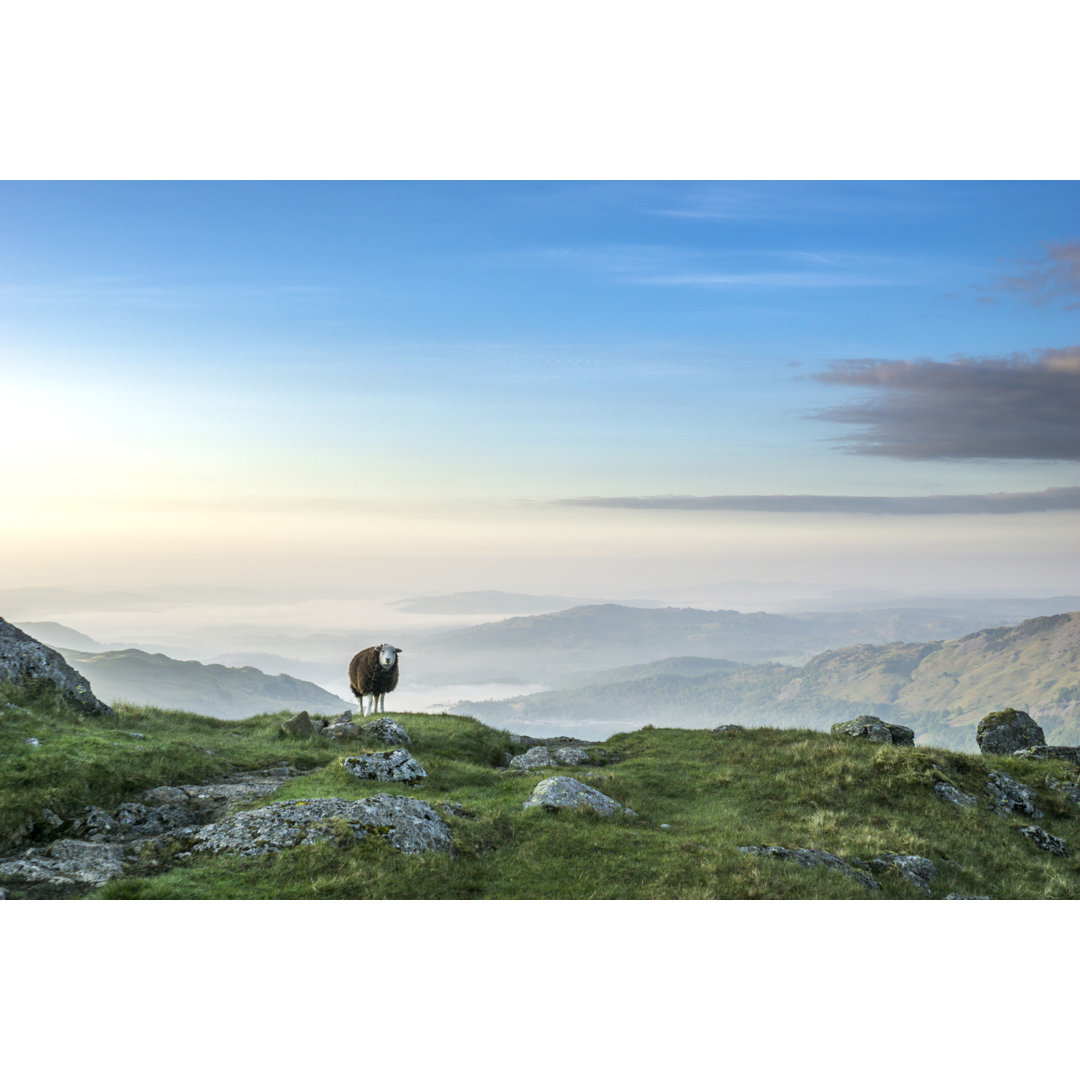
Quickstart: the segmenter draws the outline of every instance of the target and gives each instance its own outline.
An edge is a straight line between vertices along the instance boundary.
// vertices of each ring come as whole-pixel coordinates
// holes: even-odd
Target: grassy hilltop
[[[99,898],[187,899],[192,898],[646,898],[919,898],[926,895],[893,871],[874,871],[882,889],[874,893],[844,874],[743,854],[739,845],[823,849],[848,860],[868,860],[884,852],[925,856],[940,871],[931,884],[935,899],[952,892],[997,898],[1075,898],[1080,896],[1080,807],[1045,782],[1076,783],[1077,768],[1064,762],[989,758],[926,747],[902,748],[800,729],[692,730],[646,728],[613,736],[592,750],[593,764],[520,773],[500,768],[507,752],[523,751],[510,734],[461,715],[393,714],[412,736],[411,751],[429,775],[417,786],[357,781],[339,766],[345,756],[384,745],[285,737],[278,728],[286,713],[233,722],[158,709],[118,706],[116,717],[87,718],[70,710],[48,687],[0,687],[0,766],[0,848],[10,855],[22,826],[46,808],[63,817],[76,816],[88,804],[113,807],[151,786],[205,781],[234,771],[289,764],[311,771],[290,780],[264,802],[325,797],[363,799],[381,790],[423,800],[437,809],[456,802],[468,816],[445,816],[452,829],[458,854],[401,854],[377,838],[338,845],[329,841],[256,858],[193,854],[165,872],[114,880],[92,895]],[[542,777],[571,774],[636,811],[637,818],[603,819],[585,811],[522,811],[521,805]],[[1034,789],[1043,817],[1038,824],[1067,843],[1069,855],[1054,857],[1017,832],[1029,819],[993,813],[983,795],[987,777],[995,769]],[[978,808],[958,808],[937,798],[931,787],[942,778],[979,800]]]

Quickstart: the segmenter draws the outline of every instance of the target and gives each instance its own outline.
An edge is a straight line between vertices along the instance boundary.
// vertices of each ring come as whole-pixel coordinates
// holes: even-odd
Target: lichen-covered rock
[[[865,738],[872,742],[914,746],[914,730],[902,725],[885,723],[876,716],[861,715],[852,720],[833,724],[830,731],[834,735],[845,735],[850,737]]]
[[[930,894],[931,890],[929,882],[938,874],[937,868],[931,860],[917,855],[903,855],[891,853],[884,853],[870,860],[870,866],[877,870],[895,869],[906,881]]]
[[[139,836],[155,836],[203,823],[204,817],[196,811],[185,807],[163,805],[154,807],[149,807],[141,803],[128,802],[120,805],[115,814],[115,820],[126,832]]]
[[[779,846],[757,846],[749,845],[737,847],[739,851],[761,857],[791,861],[804,868],[821,867],[852,877],[867,888],[874,890],[880,889],[881,885],[869,875],[857,869],[842,858],[826,851],[811,849],[789,849]]]
[[[360,726],[351,721],[338,721],[322,727],[318,734],[331,739],[349,738],[358,736],[361,730]]]
[[[986,788],[994,811],[1004,816],[1017,812],[1033,819],[1041,818],[1043,814],[1034,804],[1035,793],[1032,789],[1020,783],[1003,773],[991,772],[988,777]]]
[[[1010,708],[988,714],[978,723],[976,739],[981,754],[1011,755],[1016,751],[1036,746],[1045,746],[1045,736],[1040,726],[1025,712]]]
[[[989,900],[992,898],[988,896],[972,896],[955,893],[949,893],[942,899],[949,900]]]
[[[579,748],[571,747],[561,747],[555,749],[552,753],[552,757],[557,764],[568,766],[573,766],[589,764],[591,759],[588,752]]]
[[[554,767],[556,763],[547,747],[542,745],[533,747],[523,754],[514,757],[510,760],[508,768],[527,769]]]
[[[1063,782],[1058,782],[1053,776],[1047,775],[1045,779],[1046,786],[1052,790],[1059,790],[1071,801],[1075,803],[1080,803],[1080,785]]]
[[[450,829],[429,804],[415,799],[381,793],[373,797],[357,801],[334,798],[283,801],[257,810],[242,811],[199,830],[192,850],[196,852],[226,852],[250,857],[295,846],[327,841],[340,844],[382,835],[391,846],[405,853],[428,851],[454,853],[453,835]]]
[[[1020,833],[1031,840],[1041,849],[1046,851],[1055,856],[1065,856],[1069,853],[1063,838],[1049,834],[1039,826],[1032,825],[1019,828]]]
[[[540,781],[522,805],[523,809],[543,808],[555,811],[565,809],[587,809],[606,817],[620,812],[630,816],[638,816],[633,811],[595,789],[571,777],[563,776],[553,776]]]
[[[282,723],[281,728],[285,734],[302,738],[309,738],[316,732],[308,712],[302,711],[289,720]]]
[[[361,729],[361,735],[375,739],[387,745],[411,745],[411,738],[400,724],[386,716],[381,716],[376,719],[363,725]]]
[[[743,725],[730,723],[721,725],[709,730],[713,733],[719,734],[745,730]]]
[[[44,884],[56,887],[77,884],[99,886],[126,872],[122,844],[83,841],[69,838],[55,841],[46,848],[31,848],[18,858],[0,861],[0,877],[13,880],[26,885]]]
[[[57,651],[31,637],[17,627],[0,618],[0,682],[10,681],[20,685],[31,679],[45,679],[52,682],[70,702],[86,713],[112,715],[112,709],[95,697],[86,678],[72,668]]]
[[[1013,752],[1013,757],[1030,758],[1038,760],[1055,759],[1063,760],[1080,767],[1080,747],[1070,746],[1043,746],[1027,747]]]
[[[411,783],[424,779],[427,775],[425,770],[411,755],[407,749],[401,748],[391,751],[353,756],[346,758],[342,763],[345,770],[358,779],[386,782],[404,782]]]
[[[941,799],[954,805],[971,808],[977,806],[977,799],[973,796],[963,793],[947,780],[941,780],[934,783],[933,788],[934,793]]]

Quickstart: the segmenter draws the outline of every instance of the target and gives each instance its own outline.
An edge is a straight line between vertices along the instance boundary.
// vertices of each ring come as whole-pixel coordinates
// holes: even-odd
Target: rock
[[[737,724],[730,723],[728,724],[723,724],[711,729],[711,733],[715,733],[717,734],[745,730],[744,726]]]
[[[1054,836],[1037,826],[1032,825],[1019,828],[1020,833],[1030,839],[1040,848],[1056,856],[1066,856],[1068,852],[1065,842],[1061,837]]]
[[[553,776],[540,781],[522,805],[523,809],[543,808],[553,810],[584,808],[591,810],[601,816],[610,816],[620,811],[626,815],[637,817],[636,813],[595,789],[573,778],[564,776]]]
[[[840,857],[824,851],[813,849],[789,849],[778,846],[740,846],[738,850],[761,857],[774,858],[793,862],[803,867],[823,867],[846,875],[853,878],[869,889],[876,890],[882,887],[871,876],[857,869]]]
[[[526,769],[554,767],[556,763],[547,747],[539,745],[533,747],[523,754],[513,757],[509,763],[509,768]]]
[[[402,748],[398,750],[347,757],[342,763],[345,770],[358,779],[386,782],[415,782],[425,778],[427,774],[420,764],[412,757],[408,750]]]
[[[349,721],[342,721],[329,724],[321,729],[319,733],[323,736],[328,738],[335,739],[346,737],[354,737],[359,735],[361,730],[359,726],[353,722]]]
[[[1042,818],[1042,813],[1035,805],[1034,800],[1035,794],[1033,790],[1002,773],[990,772],[986,786],[986,790],[990,797],[992,810],[1006,817],[1015,811],[1033,819]]]
[[[1027,747],[1013,752],[1013,756],[1023,758],[1032,758],[1037,760],[1054,759],[1064,760],[1080,767],[1080,747],[1068,746],[1042,746]]]
[[[884,723],[877,716],[861,715],[853,720],[832,724],[831,734],[863,738],[873,742],[912,746],[914,745],[914,730],[902,725]]]
[[[286,734],[302,738],[310,737],[316,732],[309,715],[306,711],[302,711],[289,720],[281,723],[281,730]]]
[[[1080,803],[1080,785],[1072,784],[1064,782],[1059,782],[1053,777],[1049,775],[1045,778],[1046,786],[1052,790],[1060,790],[1071,802]]]
[[[1025,712],[1010,708],[1001,711],[991,713],[979,721],[976,734],[976,739],[980,752],[985,755],[993,754],[1002,755],[1012,754],[1016,751],[1036,746],[1045,746],[1045,738],[1041,727]]]
[[[942,899],[949,900],[989,900],[992,898],[988,896],[971,896],[955,893],[949,893]]]
[[[952,784],[945,780],[934,782],[933,791],[938,797],[954,805],[966,807],[976,807],[977,799],[973,796],[961,792]]]
[[[387,745],[411,745],[411,738],[400,724],[386,716],[380,717],[362,726],[360,730],[361,735],[375,739]]]
[[[391,846],[405,853],[432,851],[454,853],[453,837],[450,829],[427,803],[414,799],[382,793],[371,798],[357,801],[334,798],[283,801],[260,809],[239,812],[221,821],[204,827],[196,833],[193,852],[226,852],[249,856],[330,840],[341,843],[382,835]]]
[[[55,886],[71,885],[75,883],[97,887],[125,872],[122,844],[81,841],[74,839],[60,839],[43,849],[31,848],[20,858],[0,861],[0,877],[14,879],[26,885],[44,884]]]
[[[567,766],[585,765],[590,763],[590,756],[588,752],[581,749],[570,747],[556,748],[551,755],[555,763]]]
[[[29,737],[24,739],[24,743],[29,746],[36,747],[41,745],[40,740],[35,737]]]
[[[476,818],[476,813],[468,810],[460,803],[444,803],[440,806],[444,812],[452,816],[466,818]]]
[[[902,855],[891,853],[884,853],[870,860],[871,867],[878,870],[886,870],[893,868],[908,882],[923,890],[929,895],[931,891],[929,881],[938,875],[937,868],[931,860],[917,855]]]
[[[6,890],[0,887],[0,901],[7,900],[7,895]]]
[[[178,806],[187,806],[190,797],[183,788],[162,786],[141,793],[141,802],[155,805]]]
[[[17,627],[0,618],[0,682],[9,681],[22,685],[31,679],[44,679],[52,682],[67,700],[86,713],[113,715],[113,710],[95,697],[86,678],[72,668],[57,651],[32,638]]]
[[[116,820],[127,832],[139,836],[156,836],[204,823],[205,817],[195,810],[174,806],[165,806],[149,807],[140,803],[123,803],[116,811]]]

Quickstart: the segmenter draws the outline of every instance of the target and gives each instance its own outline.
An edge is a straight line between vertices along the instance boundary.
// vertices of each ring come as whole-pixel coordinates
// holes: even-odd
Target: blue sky
[[[744,577],[874,581],[890,568],[908,585],[945,586],[963,568],[965,586],[1053,585],[1075,564],[1076,497],[1043,491],[1080,485],[1073,409],[1080,400],[1080,185],[1073,183],[641,183],[0,183],[0,360],[6,426],[35,467],[0,481],[11,516],[2,542],[35,583],[194,580],[308,581],[341,573],[357,555],[387,552],[387,580],[447,587],[627,588],[647,572],[671,584]],[[1002,492],[1025,497],[988,506],[975,500]]]

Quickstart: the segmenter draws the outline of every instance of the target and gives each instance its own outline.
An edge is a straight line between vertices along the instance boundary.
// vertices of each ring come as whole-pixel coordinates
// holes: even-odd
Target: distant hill
[[[271,676],[253,667],[234,668],[222,665],[176,660],[159,653],[153,654],[134,649],[98,652],[59,648],[66,660],[89,680],[96,696],[107,702],[119,701],[181,710],[228,719],[242,719],[253,715],[287,709],[328,714],[356,706],[314,684],[283,674]]]
[[[662,665],[646,665],[628,678],[490,702],[458,702],[453,709],[487,720],[567,723],[608,720],[699,726],[729,722],[822,728],[866,711],[914,727],[926,742],[970,751],[977,721],[991,711],[1012,705],[1029,711],[1043,727],[1050,743],[1080,744],[1080,612],[1027,620],[1018,626],[982,630],[954,640],[923,643],[861,644],[824,652],[803,665],[766,664],[744,665],[700,675],[665,671]]]
[[[57,649],[71,649],[94,652],[104,651],[109,647],[80,632],[57,622],[35,622],[21,621],[20,628],[39,641]]]
[[[586,598],[550,595],[539,595],[488,590],[431,596],[407,598],[392,602],[391,606],[403,611],[420,614],[465,615],[473,614],[482,615],[512,614],[523,615],[550,612],[596,602]]]

